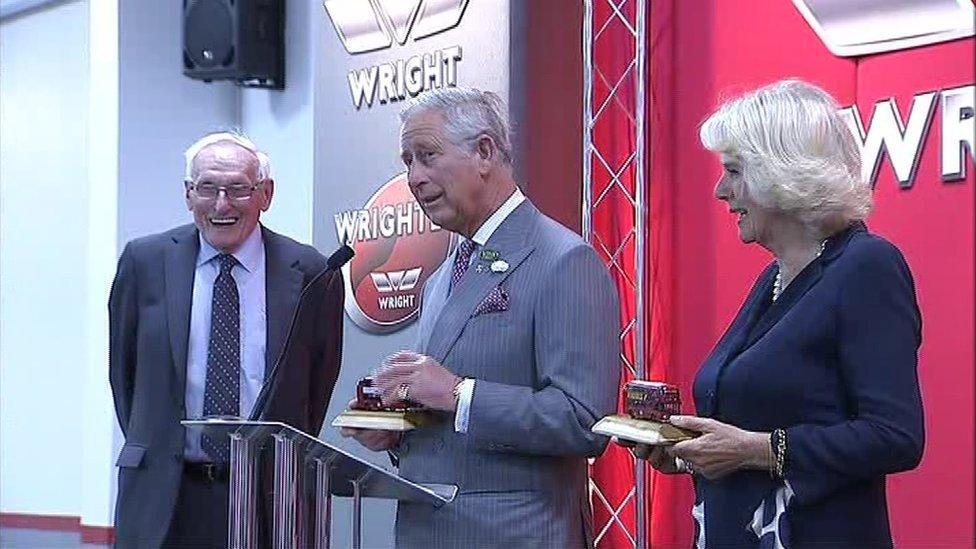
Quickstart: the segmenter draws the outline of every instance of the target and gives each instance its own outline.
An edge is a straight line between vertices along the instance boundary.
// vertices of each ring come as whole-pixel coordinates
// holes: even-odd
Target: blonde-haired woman
[[[701,437],[666,448],[638,449],[660,472],[694,474],[696,538],[699,547],[891,547],[884,476],[918,466],[924,442],[922,407],[916,369],[922,327],[911,273],[901,253],[891,243],[869,232],[863,221],[872,208],[871,189],[861,178],[861,160],[855,139],[837,113],[837,103],[821,89],[801,81],[787,80],[764,87],[723,105],[700,127],[702,145],[719,155],[725,171],[714,192],[736,217],[741,241],[761,245],[776,257],[761,274],[734,321],[698,371],[693,387],[697,416],[675,416],[673,424],[702,432]]]

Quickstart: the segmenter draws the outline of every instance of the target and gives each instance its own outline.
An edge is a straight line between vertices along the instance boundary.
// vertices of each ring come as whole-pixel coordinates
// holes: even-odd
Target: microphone
[[[319,274],[315,277],[321,276],[324,272],[341,268],[346,263],[356,254],[350,246],[344,244],[331,255],[327,260],[327,265],[326,270]]]
[[[329,273],[339,269],[356,254],[350,246],[344,244],[328,257],[326,268],[315,275],[305,287],[299,297],[285,340],[282,350],[255,401],[249,420],[254,421],[261,420],[269,401],[270,396],[276,383],[277,373],[292,344],[292,336],[307,294],[320,278]]]

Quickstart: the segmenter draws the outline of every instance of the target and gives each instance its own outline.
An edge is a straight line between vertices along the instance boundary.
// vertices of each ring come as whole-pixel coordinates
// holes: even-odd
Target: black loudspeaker
[[[276,89],[284,89],[284,46],[285,0],[183,0],[183,54],[184,74],[191,78],[210,82],[214,80],[232,80],[241,86]]]

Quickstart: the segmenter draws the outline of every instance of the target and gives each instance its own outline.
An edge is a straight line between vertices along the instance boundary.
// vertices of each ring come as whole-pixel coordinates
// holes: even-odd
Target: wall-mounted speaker
[[[183,0],[183,56],[184,74],[191,78],[210,82],[216,80],[231,80],[242,86],[276,89],[284,89],[284,29],[285,17],[284,0]]]

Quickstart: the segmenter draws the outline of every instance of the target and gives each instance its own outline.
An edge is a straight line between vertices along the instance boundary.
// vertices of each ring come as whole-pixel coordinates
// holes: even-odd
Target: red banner
[[[866,163],[871,167],[877,208],[868,221],[869,229],[889,239],[904,252],[914,275],[924,322],[919,368],[926,418],[927,439],[924,459],[917,470],[889,477],[889,510],[897,547],[968,547],[973,543],[974,231],[973,87],[976,52],[973,38],[855,57],[834,56],[792,2],[695,0],[656,0],[650,3],[649,147],[650,245],[646,251],[651,276],[648,312],[648,346],[652,375],[677,383],[688,396],[698,366],[727,327],[769,255],[759,247],[742,245],[726,206],[713,198],[714,185],[720,174],[720,163],[698,143],[698,124],[724,99],[782,78],[799,77],[822,86],[859,117]],[[655,478],[651,498],[650,536],[653,547],[689,547],[693,531],[690,513],[693,495],[686,477]]]

